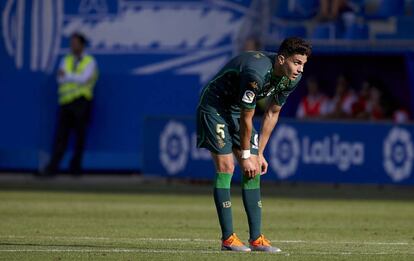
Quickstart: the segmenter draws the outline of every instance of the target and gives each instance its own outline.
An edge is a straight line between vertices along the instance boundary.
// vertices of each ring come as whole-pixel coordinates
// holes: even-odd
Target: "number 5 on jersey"
[[[224,140],[225,138],[225,134],[224,130],[225,124],[217,124],[216,127],[217,138],[219,138],[219,137]]]

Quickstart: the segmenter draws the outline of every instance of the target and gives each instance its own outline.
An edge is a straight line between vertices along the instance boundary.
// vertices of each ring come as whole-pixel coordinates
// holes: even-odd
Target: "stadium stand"
[[[414,33],[411,29],[414,24],[414,20],[413,15],[414,5],[412,0],[363,0],[343,1],[344,6],[340,8],[338,16],[334,19],[321,19],[319,12],[320,8],[320,1],[289,0],[287,1],[277,1],[274,7],[273,16],[273,24],[271,27],[271,35],[276,35],[281,39],[287,36],[294,34],[312,39],[331,39],[360,40],[409,39],[414,39]]]

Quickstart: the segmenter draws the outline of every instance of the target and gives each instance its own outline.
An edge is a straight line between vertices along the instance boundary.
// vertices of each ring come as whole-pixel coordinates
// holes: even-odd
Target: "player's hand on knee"
[[[268,167],[268,163],[263,154],[259,154],[258,160],[259,162],[259,166],[260,174],[263,175],[267,173]]]
[[[244,175],[250,178],[252,178],[256,175],[258,171],[257,167],[257,163],[256,163],[250,158],[246,159],[242,159],[241,165]]]

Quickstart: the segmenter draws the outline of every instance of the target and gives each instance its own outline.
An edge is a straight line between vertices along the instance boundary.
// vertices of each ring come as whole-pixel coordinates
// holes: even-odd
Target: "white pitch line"
[[[319,252],[315,251],[309,252],[303,251],[305,252],[291,252],[286,255],[290,255],[298,254],[302,255],[304,254],[307,255],[414,255],[414,252],[395,251],[385,252]]]
[[[236,252],[213,250],[186,250],[164,249],[153,250],[151,249],[57,249],[53,248],[45,249],[29,249],[25,248],[23,249],[0,249],[0,252],[11,252],[15,253],[22,252],[69,252],[90,253],[94,252],[97,253],[173,253],[204,254],[234,253],[239,253],[241,252]],[[392,252],[319,252],[315,251],[309,252],[306,251],[302,252],[285,252],[273,253],[275,254],[288,256],[297,254],[300,255],[348,255],[346,256],[355,255],[414,255],[414,252],[390,251]],[[259,254],[262,252],[252,252],[247,254]]]
[[[33,238],[54,239],[61,239],[84,240],[99,240],[120,241],[145,241],[166,242],[195,242],[219,242],[220,240],[193,238],[121,238],[99,237],[92,237],[86,236],[82,237],[62,236],[19,236],[10,235],[6,236],[0,236],[0,238],[14,238],[29,239]]]
[[[97,237],[85,236],[81,237],[71,236],[29,236],[7,235],[0,235],[0,238],[6,238],[13,239],[11,238],[30,239],[35,239],[33,238],[42,239],[53,239],[60,240],[58,239],[75,240],[89,240],[128,241],[134,242],[139,241],[167,242],[219,242],[221,239],[213,239],[191,238],[123,238],[101,237]],[[386,242],[352,241],[340,241],[336,242],[332,241],[323,241],[301,240],[271,240],[271,242],[293,244],[351,244],[374,245],[414,245],[414,243],[404,242]]]
[[[53,249],[0,249],[0,252],[83,252],[88,253],[88,252],[121,253],[207,253],[205,254],[214,253],[221,253],[221,251],[215,250],[207,251],[209,250],[188,250],[160,249],[156,250],[148,249],[55,249],[51,248]]]
[[[291,243],[295,243],[314,244],[354,244],[373,245],[410,245],[410,243],[406,242],[368,242],[348,241],[340,241],[336,242],[328,241],[315,241],[297,240],[271,240],[272,242]]]

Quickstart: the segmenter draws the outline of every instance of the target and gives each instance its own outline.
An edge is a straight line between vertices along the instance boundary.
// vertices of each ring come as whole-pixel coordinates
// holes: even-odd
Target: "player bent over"
[[[222,234],[222,250],[280,252],[279,248],[273,247],[261,232],[261,209],[260,176],[267,172],[268,164],[263,155],[264,150],[271,134],[277,122],[282,106],[301,78],[304,66],[311,53],[311,47],[309,43],[300,38],[292,37],[284,40],[280,46],[278,53],[273,53],[256,51],[244,52],[229,61],[203,89],[197,111],[197,146],[206,148],[210,151],[215,164],[216,172],[214,192],[214,198]],[[244,206],[248,219],[250,237],[248,248],[236,235],[233,229],[230,194],[231,181],[235,166],[233,153],[237,159],[243,173],[242,182],[242,196]],[[261,125],[260,138],[253,126],[252,122],[255,110],[256,101],[266,97],[270,97]]]

